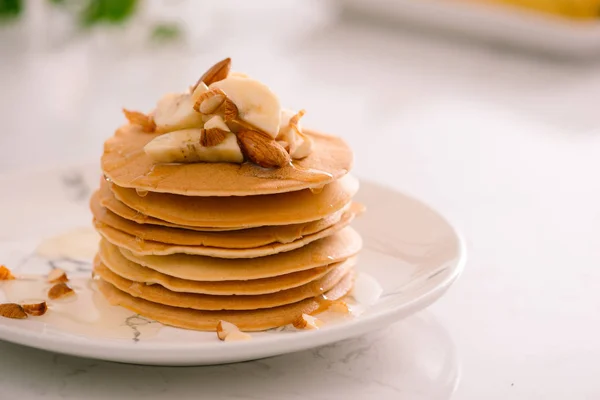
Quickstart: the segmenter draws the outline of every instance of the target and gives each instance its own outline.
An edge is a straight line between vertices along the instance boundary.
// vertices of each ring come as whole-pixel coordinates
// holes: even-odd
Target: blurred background
[[[234,70],[245,72],[271,86],[286,107],[307,110],[304,125],[343,136],[356,150],[356,174],[421,197],[453,220],[466,237],[470,255],[467,271],[447,296],[430,308],[455,340],[464,373],[457,398],[479,398],[493,392],[499,398],[589,398],[599,398],[593,365],[599,356],[595,329],[589,329],[589,316],[597,314],[598,270],[600,182],[594,177],[600,163],[600,0],[282,0],[278,1],[120,0],[0,0],[0,174],[67,164],[98,162],[104,140],[124,121],[121,107],[149,112],[163,93],[184,90],[217,60],[232,56]]]
[[[424,136],[433,120],[445,120],[444,127],[455,122],[470,123],[459,114],[505,113],[531,124],[549,124],[563,131],[582,133],[597,128],[597,96],[600,84],[598,57],[600,53],[600,0],[399,0],[275,1],[121,0],[0,0],[0,115],[2,119],[0,170],[5,171],[28,166],[92,160],[100,155],[102,143],[123,120],[120,107],[149,111],[164,92],[186,89],[209,65],[227,56],[233,57],[233,67],[268,83],[288,108],[307,108],[306,125],[345,136],[358,149],[357,163],[369,175],[396,164],[377,156],[384,141],[395,140],[402,147],[411,146],[410,135]],[[448,134],[438,131],[427,146],[447,147]],[[421,165],[427,161],[416,147],[405,154]],[[484,132],[473,132],[473,140],[479,141]]]

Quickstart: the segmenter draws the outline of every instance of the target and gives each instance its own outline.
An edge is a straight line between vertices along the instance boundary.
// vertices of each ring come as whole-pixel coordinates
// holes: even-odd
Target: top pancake
[[[137,191],[102,182],[100,186],[110,186],[110,190],[100,190],[100,196],[112,195],[128,207],[148,216],[182,226],[214,227],[221,228],[250,228],[269,225],[285,225],[310,222],[321,219],[348,206],[359,187],[359,182],[350,174],[326,186],[316,194],[309,189],[272,195],[216,197],[187,196],[150,192],[140,196]]]
[[[307,130],[303,131],[314,140],[313,152],[303,160],[294,160],[292,165],[276,169],[265,169],[251,163],[238,164],[228,163],[156,164],[144,151],[142,147],[161,134],[143,132],[135,125],[127,125],[118,129],[113,137],[105,142],[101,165],[106,176],[120,187],[191,196],[241,196],[282,193],[323,186],[345,175],[352,168],[353,156],[351,149],[339,138]]]

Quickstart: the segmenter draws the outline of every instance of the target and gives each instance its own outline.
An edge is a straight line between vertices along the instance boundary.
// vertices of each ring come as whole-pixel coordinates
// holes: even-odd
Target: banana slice
[[[288,143],[290,156],[294,159],[301,159],[307,157],[312,152],[313,140],[309,137],[303,134],[300,122],[293,124],[289,122],[297,113],[288,109],[283,109],[281,112],[281,127],[276,139]]]
[[[205,147],[201,145],[201,138],[204,133],[204,129],[186,129],[168,133],[157,137],[148,143],[144,148],[145,153],[155,161],[167,163],[177,162],[181,163],[202,162],[230,162],[239,163],[243,162],[243,156],[236,137],[233,133],[227,133],[225,140],[219,144],[211,147]]]
[[[235,71],[231,71],[228,76],[229,77],[236,77],[249,78],[249,75],[246,74],[241,72]]]
[[[226,131],[226,132],[230,132],[229,128],[226,124],[221,116],[217,115],[213,116],[205,123],[204,128],[206,129],[217,128]]]
[[[193,109],[194,102],[191,94],[186,93],[184,94],[168,94],[164,96],[159,101],[153,115],[158,132],[169,132],[191,128],[199,128],[203,127],[202,116]]]
[[[222,90],[233,103],[237,106],[239,113],[239,118],[244,121],[253,125],[268,134],[274,139],[279,132],[281,108],[279,100],[275,94],[264,84],[256,80],[238,75],[234,75],[210,85],[210,88],[218,88]]]
[[[207,85],[203,82],[199,82],[195,89],[194,90],[191,95],[192,100],[192,104],[194,104],[203,93],[208,91],[209,89]]]

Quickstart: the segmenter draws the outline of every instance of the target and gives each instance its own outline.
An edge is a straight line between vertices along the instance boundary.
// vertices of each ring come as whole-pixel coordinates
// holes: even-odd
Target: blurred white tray
[[[572,20],[555,16],[491,4],[476,4],[467,2],[444,0],[339,0],[346,8],[361,14],[367,14],[403,23],[417,24],[457,33],[482,40],[522,47],[538,51],[568,56],[586,57],[600,56],[600,12],[597,21],[586,21]]]

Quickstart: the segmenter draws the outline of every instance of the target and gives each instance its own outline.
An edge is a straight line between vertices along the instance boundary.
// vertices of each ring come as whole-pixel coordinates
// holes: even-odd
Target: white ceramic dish
[[[272,331],[253,334],[253,339],[246,342],[220,342],[212,332],[197,332],[165,327],[152,323],[155,327],[149,335],[141,327],[150,322],[118,307],[114,312],[123,316],[119,328],[129,333],[124,337],[113,337],[75,332],[67,325],[58,324],[43,317],[20,320],[0,318],[0,339],[46,350],[74,355],[122,362],[163,365],[193,365],[227,363],[260,358],[316,347],[376,330],[426,307],[440,297],[461,273],[466,259],[464,243],[451,225],[432,209],[415,199],[371,183],[363,182],[358,200],[367,205],[367,212],[353,224],[364,237],[365,246],[357,269],[372,276],[382,285],[382,296],[360,316],[332,323],[317,331]],[[89,226],[91,218],[86,201],[100,179],[97,166],[77,167],[0,177],[0,220],[3,228],[0,232],[0,261],[19,274],[46,274],[52,266],[59,266],[75,276],[79,273],[89,275],[91,248],[78,247],[78,254],[69,254],[57,241],[49,242],[43,239],[79,227]],[[80,231],[70,238],[87,236],[86,231]],[[36,252],[40,242],[45,243],[41,251]],[[0,302],[3,295],[0,283]]]
[[[367,14],[394,21],[399,24],[415,24],[453,32],[479,40],[490,41],[558,55],[576,57],[595,57],[600,55],[600,14],[597,21],[578,21],[495,4],[486,4],[464,1],[430,0],[374,0],[366,2],[359,0],[338,0],[346,7],[361,14]]]

